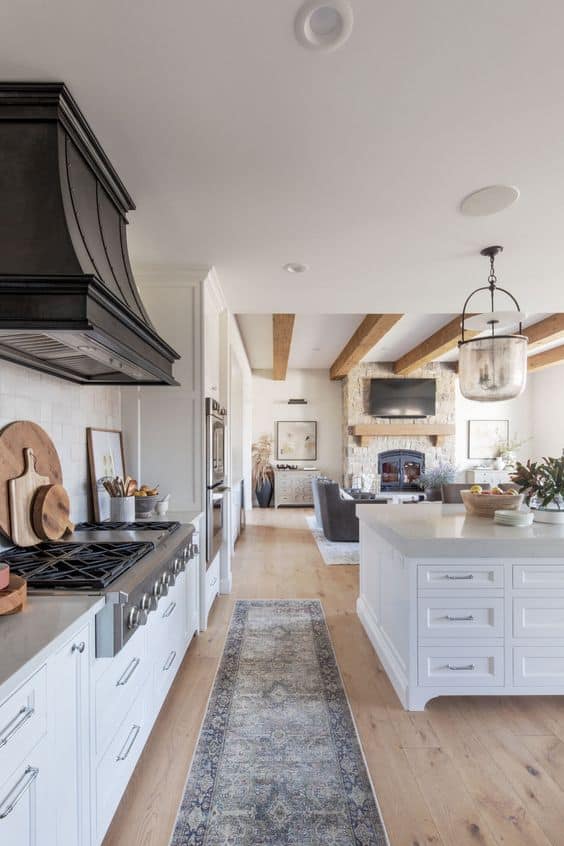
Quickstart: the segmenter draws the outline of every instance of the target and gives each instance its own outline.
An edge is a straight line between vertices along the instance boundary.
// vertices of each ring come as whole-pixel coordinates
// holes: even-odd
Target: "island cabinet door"
[[[53,657],[48,664],[49,682],[49,702],[52,729],[51,758],[51,787],[56,816],[57,846],[86,846],[89,842],[90,820],[90,744],[89,740],[90,724],[90,686],[89,682],[90,658],[90,631],[87,625],[78,630]]]
[[[58,846],[53,810],[54,792],[52,781],[52,757],[48,740],[46,736],[6,778],[6,771],[0,772],[0,844],[8,846]]]

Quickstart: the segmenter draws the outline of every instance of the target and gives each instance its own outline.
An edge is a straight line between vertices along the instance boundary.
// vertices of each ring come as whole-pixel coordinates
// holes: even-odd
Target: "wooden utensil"
[[[27,594],[27,582],[22,578],[14,574],[10,574],[10,578],[9,587],[5,590],[0,591],[0,615],[7,615],[14,614],[22,610],[26,602]]]
[[[24,452],[25,456],[25,472],[18,478],[9,480],[10,512],[11,534],[12,540],[16,545],[24,547],[39,543],[40,539],[33,529],[32,520],[32,505],[35,494],[39,488],[50,483],[49,477],[40,475],[35,468],[35,456],[32,448],[26,448]]]
[[[36,491],[32,506],[32,528],[41,540],[59,540],[68,530],[72,531],[74,527],[70,520],[70,502],[68,494],[62,485],[45,485]]]
[[[3,428],[0,434],[0,530],[11,539],[9,480],[21,476],[25,469],[24,450],[27,446],[32,449],[36,457],[36,471],[40,474],[48,477],[48,483],[57,484],[62,483],[62,470],[55,446],[46,432],[38,425],[29,421],[17,421]]]

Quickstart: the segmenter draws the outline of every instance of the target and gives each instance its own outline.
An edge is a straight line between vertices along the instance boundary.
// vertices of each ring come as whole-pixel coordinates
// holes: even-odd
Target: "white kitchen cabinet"
[[[48,738],[45,737],[27,754],[9,774],[3,770],[0,775],[0,845],[5,846],[58,846],[54,816],[54,801],[64,801],[64,795],[57,797],[52,780],[53,774],[56,770],[56,761],[52,758]]]
[[[89,744],[90,724],[90,673],[91,647],[90,628],[88,624],[76,631],[48,663],[49,702],[51,709],[51,743],[52,765],[50,769],[50,779],[55,798],[56,820],[56,846],[87,846],[90,841],[90,748]]]

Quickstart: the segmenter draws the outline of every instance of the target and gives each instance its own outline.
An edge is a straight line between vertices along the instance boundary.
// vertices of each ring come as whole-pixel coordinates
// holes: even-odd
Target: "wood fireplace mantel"
[[[360,446],[369,446],[374,438],[383,437],[414,437],[424,436],[429,437],[434,445],[440,445],[444,442],[444,438],[455,434],[455,424],[395,423],[356,424],[352,426],[352,434],[359,439]]]

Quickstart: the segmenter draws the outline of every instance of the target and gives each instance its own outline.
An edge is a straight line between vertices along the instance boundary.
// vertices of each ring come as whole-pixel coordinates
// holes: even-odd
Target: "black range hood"
[[[159,337],[143,306],[130,267],[126,239],[127,212],[136,207],[64,83],[0,83],[0,357],[82,384],[176,384],[172,374],[172,363],[180,356]]]

